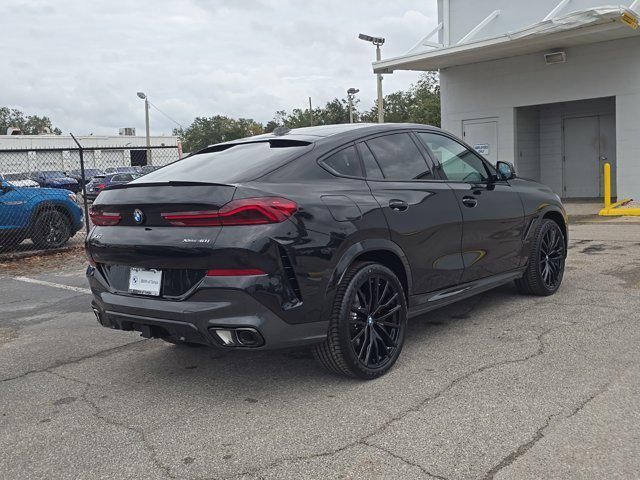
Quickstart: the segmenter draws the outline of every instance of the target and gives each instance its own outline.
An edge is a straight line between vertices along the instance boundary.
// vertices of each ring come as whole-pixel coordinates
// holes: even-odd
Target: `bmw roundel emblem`
[[[136,224],[141,224],[144,222],[145,218],[144,213],[139,209],[135,209],[133,212],[133,218]]]

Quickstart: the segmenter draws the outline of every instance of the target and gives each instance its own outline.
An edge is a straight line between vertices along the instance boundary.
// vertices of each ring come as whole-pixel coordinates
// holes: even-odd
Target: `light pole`
[[[378,117],[378,122],[383,124],[384,120],[383,102],[382,85],[382,74],[378,73],[377,76]],[[364,34],[359,34],[358,38],[365,41],[372,43],[376,46],[376,61],[381,61],[381,51],[380,46],[384,44],[385,39],[381,37],[374,37]]]
[[[150,165],[152,164],[150,142],[150,136],[149,113],[149,103],[148,98],[146,94],[142,92],[137,92],[137,96],[145,101],[145,117],[146,135],[147,157],[147,164]]]
[[[353,124],[353,109],[354,111],[353,101],[354,95],[358,93],[360,89],[353,88],[349,88],[347,91],[348,100],[349,116],[349,122]]]

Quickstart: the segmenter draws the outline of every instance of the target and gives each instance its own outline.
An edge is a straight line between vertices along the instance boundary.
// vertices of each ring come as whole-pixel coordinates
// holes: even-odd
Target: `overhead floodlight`
[[[137,96],[141,99],[146,99],[146,94],[143,92],[137,92]]]
[[[358,35],[358,38],[365,41],[373,43],[375,45],[381,45],[385,43],[385,38],[381,37],[375,37],[361,33],[361,34]]]
[[[347,91],[348,94],[353,95],[358,93],[359,91],[359,89],[353,88],[349,88]]]

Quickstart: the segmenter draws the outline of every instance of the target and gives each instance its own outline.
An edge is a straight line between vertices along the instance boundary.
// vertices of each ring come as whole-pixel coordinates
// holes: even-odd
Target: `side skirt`
[[[411,318],[450,304],[454,303],[492,289],[522,277],[524,272],[524,268],[513,271],[484,278],[438,291],[419,295],[414,295],[409,298],[409,306],[408,317]]]

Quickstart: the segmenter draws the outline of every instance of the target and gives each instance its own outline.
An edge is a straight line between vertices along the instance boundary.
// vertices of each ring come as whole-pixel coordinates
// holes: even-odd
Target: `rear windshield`
[[[193,155],[150,173],[133,182],[137,184],[143,183],[168,182],[173,181],[182,182],[231,183],[255,179],[286,163],[290,160],[312,149],[312,145],[307,142],[289,141],[272,141],[233,145],[223,150]]]
[[[29,180],[28,174],[24,173],[7,173],[9,174],[4,174],[3,176],[5,180],[11,180],[15,181],[22,180]]]

